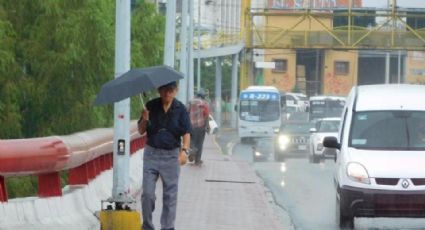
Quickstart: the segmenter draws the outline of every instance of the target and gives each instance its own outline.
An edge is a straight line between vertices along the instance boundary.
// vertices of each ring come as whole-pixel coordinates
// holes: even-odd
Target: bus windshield
[[[240,120],[251,121],[261,122],[270,121],[274,121],[280,119],[280,104],[278,100],[244,100],[240,102]]]

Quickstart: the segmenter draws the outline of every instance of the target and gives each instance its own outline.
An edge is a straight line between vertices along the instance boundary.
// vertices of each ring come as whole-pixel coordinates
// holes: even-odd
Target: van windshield
[[[368,111],[364,112],[355,112],[353,116],[352,128],[351,129],[349,146],[361,149],[380,149],[403,150],[421,150],[425,149],[425,111]]]

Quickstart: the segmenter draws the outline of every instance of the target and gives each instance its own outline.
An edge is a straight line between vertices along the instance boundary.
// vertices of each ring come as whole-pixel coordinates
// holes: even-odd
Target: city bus
[[[309,110],[309,121],[314,121],[321,118],[330,117],[340,117],[342,113],[345,103],[345,97],[335,96],[312,96],[309,100],[310,105]]]
[[[249,86],[246,90],[241,91],[239,99],[238,133],[242,143],[245,143],[255,137],[273,137],[276,132],[278,134],[281,123],[281,99],[279,91],[275,87],[269,86]]]

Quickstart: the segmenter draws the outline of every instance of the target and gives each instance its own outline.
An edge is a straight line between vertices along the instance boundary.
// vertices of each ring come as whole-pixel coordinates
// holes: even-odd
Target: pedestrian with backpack
[[[189,161],[194,161],[196,165],[201,165],[203,161],[201,160],[203,147],[203,143],[205,138],[205,134],[207,130],[208,126],[209,116],[209,105],[205,98],[205,90],[201,88],[196,94],[196,97],[189,102],[187,107],[189,114],[192,127],[191,136],[191,146],[192,152],[189,156]]]

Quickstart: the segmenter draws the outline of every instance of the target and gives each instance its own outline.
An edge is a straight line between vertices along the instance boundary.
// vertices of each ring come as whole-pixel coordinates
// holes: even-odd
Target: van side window
[[[342,127],[341,128],[341,132],[339,138],[339,142],[342,146],[344,133],[345,127],[345,122],[347,115],[347,109],[344,110],[343,120],[341,121],[342,123],[341,122]]]

